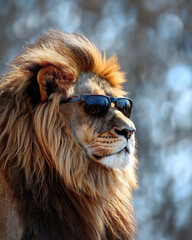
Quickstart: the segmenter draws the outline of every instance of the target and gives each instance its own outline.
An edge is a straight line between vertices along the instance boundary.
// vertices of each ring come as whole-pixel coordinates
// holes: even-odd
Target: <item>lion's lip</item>
[[[91,155],[98,160],[102,159],[102,158],[115,155],[120,153],[124,151],[126,151],[129,155],[130,153],[130,152],[128,148],[126,147],[124,147],[124,148],[117,152],[110,154],[106,155],[108,154],[101,156],[94,154]]]
[[[99,156],[95,154],[92,154],[92,156],[98,160],[102,158],[103,158],[103,156]]]

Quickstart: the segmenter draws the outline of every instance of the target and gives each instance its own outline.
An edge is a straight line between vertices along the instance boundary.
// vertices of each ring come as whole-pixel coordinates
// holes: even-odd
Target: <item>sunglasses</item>
[[[111,106],[111,103],[114,103],[115,107],[116,108],[123,113],[126,117],[130,118],[132,107],[132,100],[128,98],[119,98],[111,97],[103,95],[82,95],[77,97],[71,98],[69,98],[67,102],[71,102],[80,101],[83,103],[84,110],[87,115],[96,116],[102,116],[106,114],[109,110]],[[64,103],[62,100],[61,103]]]

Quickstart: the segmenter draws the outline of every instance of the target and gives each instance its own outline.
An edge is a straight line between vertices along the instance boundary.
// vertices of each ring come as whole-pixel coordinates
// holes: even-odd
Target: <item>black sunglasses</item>
[[[98,116],[102,116],[106,114],[110,108],[111,107],[111,103],[114,103],[116,108],[123,113],[126,117],[130,118],[132,107],[132,100],[128,98],[119,98],[111,97],[103,95],[83,95],[76,97],[67,99],[67,102],[72,102],[79,101],[83,102],[84,110],[87,115]],[[64,101],[59,102],[62,103],[64,103]]]

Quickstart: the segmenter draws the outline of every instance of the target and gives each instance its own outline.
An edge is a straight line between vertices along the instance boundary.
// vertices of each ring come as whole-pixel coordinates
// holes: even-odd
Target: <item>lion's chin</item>
[[[93,156],[99,160],[100,164],[101,164],[108,168],[113,169],[117,168],[122,169],[127,168],[129,164],[131,164],[133,160],[131,159],[133,158],[132,156],[126,148],[125,148],[117,153],[116,153],[102,157],[95,156]],[[101,159],[98,159],[99,158]]]

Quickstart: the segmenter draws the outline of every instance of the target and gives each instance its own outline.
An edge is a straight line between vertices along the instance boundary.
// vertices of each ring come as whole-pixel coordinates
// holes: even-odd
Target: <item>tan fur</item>
[[[33,44],[28,45],[23,53],[14,60],[9,73],[3,76],[0,83],[0,168],[2,179],[6,180],[1,182],[1,190],[5,186],[13,194],[13,198],[1,192],[0,219],[0,228],[2,235],[1,240],[18,240],[23,228],[23,234],[29,234],[26,229],[33,229],[33,221],[27,218],[28,210],[33,206],[33,202],[27,204],[25,191],[29,191],[34,199],[35,204],[46,209],[43,214],[47,214],[51,200],[49,190],[55,181],[59,183],[53,187],[54,191],[60,188],[64,190],[69,198],[76,212],[80,213],[82,219],[83,229],[86,239],[94,240],[119,239],[134,239],[136,232],[135,228],[134,211],[131,205],[132,189],[136,188],[137,183],[135,173],[135,167],[137,162],[134,151],[131,157],[132,161],[126,169],[109,169],[102,165],[101,160],[93,158],[95,154],[101,157],[112,154],[118,154],[119,149],[126,143],[125,138],[115,133],[114,128],[129,127],[134,126],[132,122],[112,107],[104,118],[94,118],[85,114],[82,106],[79,102],[59,104],[61,100],[79,93],[107,94],[112,96],[123,96],[122,84],[125,80],[125,74],[121,72],[116,57],[106,59],[92,43],[83,36],[64,33],[52,30]],[[62,194],[57,196],[51,196],[54,200],[54,208],[61,225],[65,218],[62,212]],[[9,219],[14,214],[13,225],[10,223],[10,237],[7,232],[8,228],[3,222],[10,221],[4,220],[6,214]],[[94,152],[89,155],[86,151],[87,145]],[[69,221],[79,223],[71,215]],[[78,239],[77,235],[72,236],[69,231],[72,240]],[[92,73],[84,78],[83,73]],[[36,237],[41,233],[35,230]],[[50,234],[58,233],[53,229]],[[14,224],[19,227],[17,231],[14,226]],[[11,211],[12,201],[14,204]],[[134,142],[134,138],[129,141]],[[77,232],[81,233],[81,228]],[[39,240],[33,238],[29,240]]]

